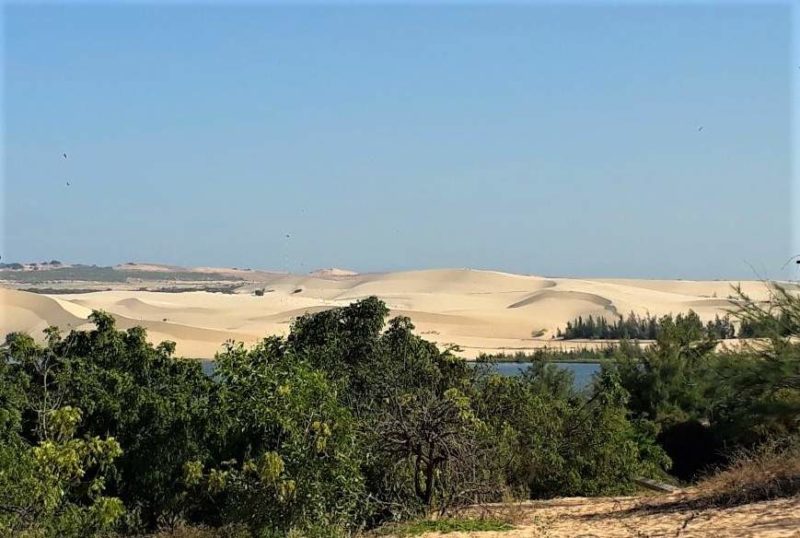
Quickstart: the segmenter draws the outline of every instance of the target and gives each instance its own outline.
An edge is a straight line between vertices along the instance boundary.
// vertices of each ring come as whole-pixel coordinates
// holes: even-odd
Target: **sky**
[[[792,235],[800,220],[793,220],[792,158],[797,149],[791,127],[800,62],[793,53],[792,4],[661,4],[409,4],[217,5],[125,4],[5,5],[3,13],[3,150],[2,261],[58,260],[105,265],[131,261],[286,270],[301,273],[328,266],[368,271],[463,267],[557,276],[715,279],[799,276],[798,266],[781,267],[800,244]]]

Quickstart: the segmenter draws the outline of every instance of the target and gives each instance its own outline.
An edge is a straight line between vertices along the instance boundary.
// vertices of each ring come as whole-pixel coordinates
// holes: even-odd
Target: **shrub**
[[[119,443],[113,438],[88,437],[80,438],[75,436],[77,426],[81,419],[80,409],[67,406],[42,411],[40,429],[42,437],[33,446],[10,432],[0,446],[0,535],[63,536],[79,537],[96,535],[110,530],[124,513],[123,503],[117,498],[104,495],[107,469],[121,453]]]
[[[715,505],[728,506],[756,502],[773,498],[794,496],[800,493],[800,444],[796,438],[784,441],[772,441],[754,449],[739,451],[727,467],[703,480],[699,485],[698,490],[702,498]]]
[[[218,355],[215,376],[220,386],[220,404],[233,423],[229,436],[232,459],[203,471],[201,462],[191,462],[184,468],[184,481],[193,485],[201,482],[207,493],[223,501],[223,521],[246,526],[256,533],[275,533],[282,535],[293,530],[308,536],[329,536],[356,526],[359,520],[359,506],[363,498],[363,482],[359,471],[352,415],[339,402],[336,389],[323,374],[292,353],[282,351],[279,339],[271,339],[249,350],[231,343]]]

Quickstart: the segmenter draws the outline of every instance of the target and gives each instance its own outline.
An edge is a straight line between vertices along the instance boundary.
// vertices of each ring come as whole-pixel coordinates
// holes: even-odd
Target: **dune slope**
[[[122,285],[113,290],[89,293],[46,295],[0,288],[0,332],[26,331],[36,336],[49,324],[67,329],[84,325],[92,308],[110,311],[123,327],[144,325],[155,342],[167,339],[177,342],[179,355],[201,358],[211,358],[225,340],[231,339],[252,343],[267,335],[287,335],[292,319],[302,314],[344,305],[374,295],[384,300],[394,315],[409,315],[420,333],[437,344],[459,344],[468,358],[483,352],[530,350],[540,347],[577,347],[586,343],[553,341],[555,330],[578,316],[604,316],[610,319],[631,312],[659,315],[695,310],[702,318],[711,318],[734,306],[729,300],[734,282],[546,278],[489,271],[450,269],[355,275],[343,270],[321,271],[311,275],[300,275],[254,272],[236,294],[226,294],[197,291],[178,293],[138,291]],[[766,298],[767,292],[761,281],[740,282],[745,291],[756,298]],[[255,289],[264,289],[263,297],[252,294]]]

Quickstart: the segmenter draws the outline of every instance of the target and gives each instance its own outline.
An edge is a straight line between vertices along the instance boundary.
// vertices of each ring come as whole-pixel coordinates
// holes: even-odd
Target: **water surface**
[[[560,368],[563,368],[572,372],[574,380],[574,385],[576,389],[582,389],[588,386],[591,382],[593,376],[600,371],[600,363],[552,362]],[[519,375],[523,372],[530,366],[530,362],[500,362],[493,365],[494,370],[502,375],[511,376]]]

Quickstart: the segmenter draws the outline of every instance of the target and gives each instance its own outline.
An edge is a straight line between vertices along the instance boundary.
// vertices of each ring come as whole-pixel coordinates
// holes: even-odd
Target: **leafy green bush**
[[[71,536],[76,537],[93,536],[110,530],[123,514],[124,508],[120,499],[105,495],[106,472],[115,459],[121,455],[120,444],[112,437],[76,437],[76,428],[81,419],[81,410],[66,406],[52,409],[38,408],[42,413],[40,427],[42,437],[34,444],[28,443],[13,428],[3,431],[3,441],[0,445],[0,535],[21,535],[62,537]]]
[[[739,291],[737,302],[741,308],[732,314],[739,324],[760,327],[766,339],[745,344],[735,351],[716,351],[716,342],[692,326],[673,322],[664,324],[655,344],[638,355],[620,352],[613,368],[618,371],[623,385],[630,394],[629,411],[634,418],[651,421],[656,425],[659,441],[666,447],[675,464],[673,471],[682,479],[695,479],[711,467],[724,463],[741,449],[792,436],[800,431],[800,346],[796,339],[800,334],[800,298],[783,287],[770,285],[771,299],[766,303],[755,302]]]
[[[271,339],[247,351],[240,345],[229,344],[217,358],[216,380],[220,388],[220,404],[233,423],[227,438],[233,459],[204,471],[200,461],[187,463],[184,481],[190,485],[202,484],[210,495],[222,494],[223,521],[245,525],[255,532],[285,533],[294,530],[307,535],[330,536],[355,525],[359,520],[359,507],[364,495],[354,435],[355,424],[349,410],[339,403],[336,387],[329,382],[325,375],[291,352],[284,352],[279,339]]]
[[[630,493],[634,488],[634,479],[641,476],[660,476],[668,462],[663,452],[655,443],[653,428],[644,421],[632,422],[627,419],[627,394],[612,370],[604,371],[589,397],[574,393],[568,376],[554,366],[538,364],[521,377],[488,376],[480,393],[479,414],[492,425],[495,438],[510,444],[506,450],[505,473],[508,484],[526,496],[537,498],[565,495],[592,495]]]
[[[186,496],[180,483],[183,463],[190,458],[219,452],[220,439],[225,426],[224,416],[214,402],[217,388],[196,362],[176,360],[173,356],[174,344],[167,342],[157,346],[148,343],[143,328],[116,331],[112,316],[96,311],[91,317],[97,328],[91,331],[73,331],[64,338],[54,328],[48,331],[46,347],[38,347],[26,335],[9,335],[4,354],[7,379],[27,395],[27,400],[35,405],[21,414],[21,432],[39,431],[42,414],[37,407],[55,401],[81,408],[83,419],[78,427],[78,434],[93,436],[112,435],[125,449],[106,479],[108,491],[122,499],[137,521],[130,520],[131,524],[151,527],[162,524],[172,524],[185,517],[192,508],[205,509]]]

